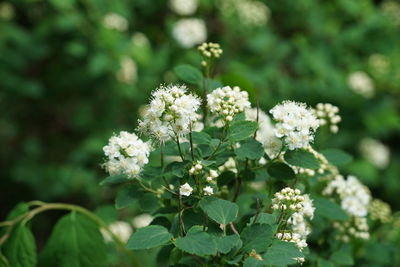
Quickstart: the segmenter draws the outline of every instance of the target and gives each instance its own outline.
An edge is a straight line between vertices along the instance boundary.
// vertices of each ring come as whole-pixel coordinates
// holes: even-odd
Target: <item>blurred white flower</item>
[[[108,229],[115,235],[125,243],[127,242],[130,237],[132,233],[132,228],[130,224],[124,221],[116,221],[108,226]],[[106,242],[111,242],[112,238],[109,232],[104,229],[101,229],[101,232]]]
[[[128,26],[128,22],[126,18],[116,13],[109,13],[107,14],[106,14],[103,20],[103,23],[105,27],[109,29],[113,29],[121,32],[127,30]]]
[[[174,11],[176,14],[184,16],[187,15],[191,15],[195,13],[197,9],[198,5],[198,0],[170,0],[169,3],[169,5],[172,11]]]
[[[372,71],[379,75],[385,74],[389,71],[390,67],[390,62],[387,56],[386,56],[382,54],[372,54],[368,59],[368,63],[372,69]]]
[[[132,43],[140,47],[144,47],[149,45],[150,43],[146,35],[140,32],[136,32],[132,35],[131,39]]]
[[[375,92],[375,90],[374,85],[372,80],[368,75],[367,73],[361,71],[357,71],[350,74],[348,78],[348,82],[349,86],[353,91],[353,92],[362,96],[366,98],[370,98],[374,96]]]
[[[121,82],[129,84],[134,84],[137,80],[137,66],[136,62],[132,59],[130,57],[126,56],[121,59],[120,64],[120,68],[117,73],[117,79]]]
[[[141,228],[148,226],[152,222],[153,218],[150,214],[145,214],[147,213],[136,216],[132,221],[132,224],[136,229]]]
[[[390,161],[390,152],[389,148],[378,140],[377,140],[370,138],[363,138],[360,143],[359,148],[363,156],[372,164],[376,167],[382,169],[383,169],[387,167]]]
[[[255,0],[220,0],[218,6],[223,16],[228,17],[233,16],[237,16],[240,21],[243,25],[252,26],[265,26],[270,16],[270,9],[263,2]]]
[[[180,45],[185,48],[190,48],[205,41],[207,37],[207,33],[206,26],[203,20],[195,18],[185,18],[177,21],[174,26],[172,32],[173,36]]]
[[[11,4],[7,2],[2,2],[4,3],[0,3],[0,19],[6,20],[7,21],[13,18],[14,16],[14,8]]]

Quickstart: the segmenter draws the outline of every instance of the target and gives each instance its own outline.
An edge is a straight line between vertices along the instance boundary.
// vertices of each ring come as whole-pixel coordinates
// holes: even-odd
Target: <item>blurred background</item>
[[[151,91],[161,83],[169,83],[178,81],[172,69],[178,64],[187,63],[200,67],[201,58],[196,49],[197,45],[205,41],[220,43],[224,52],[216,67],[217,76],[224,84],[238,85],[249,92],[253,102],[259,101],[261,109],[268,110],[278,102],[287,99],[302,101],[314,106],[320,102],[333,104],[339,107],[342,121],[339,125],[339,133],[315,145],[340,148],[353,155],[354,160],[341,169],[342,173],[355,175],[371,189],[373,195],[389,203],[394,211],[400,210],[400,53],[400,2],[391,0],[333,0],[329,1],[317,0],[174,0],[170,1],[128,0],[16,0],[0,2],[0,218],[2,219],[17,202],[34,200],[75,203],[93,209],[111,207],[116,192],[97,185],[107,174],[101,169],[102,149],[113,132],[135,130],[139,107],[145,104]],[[45,236],[53,222],[60,215],[56,213],[41,215],[42,226],[36,230]]]

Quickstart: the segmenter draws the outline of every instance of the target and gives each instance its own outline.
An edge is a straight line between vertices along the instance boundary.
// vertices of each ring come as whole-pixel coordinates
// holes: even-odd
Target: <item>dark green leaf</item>
[[[143,194],[143,191],[136,184],[132,184],[130,185],[124,186],[119,192],[118,190],[117,196],[115,200],[115,207],[118,209],[124,208],[134,204],[138,199],[140,199]]]
[[[249,137],[254,134],[255,131],[257,130],[258,126],[257,122],[251,121],[237,121],[239,122],[232,123],[228,130],[227,138],[231,141],[235,142],[243,140]]]
[[[262,261],[255,259],[257,258],[252,257],[249,257],[244,261],[243,266],[244,267],[264,267],[265,265],[266,264]]]
[[[241,237],[243,241],[243,248],[246,252],[250,252],[254,249],[257,253],[261,253],[266,251],[272,240],[273,235],[271,226],[266,224],[255,224],[245,227],[241,234]]]
[[[238,209],[239,209],[237,204],[226,200],[211,197],[207,197],[200,200],[199,204],[201,208],[210,218],[219,223],[225,225],[235,220],[238,214]]]
[[[9,265],[15,267],[35,267],[37,263],[36,246],[34,237],[31,231],[27,226],[22,224],[18,224],[14,228],[9,237],[2,248],[4,255],[8,261]]]
[[[352,251],[350,245],[343,245],[340,249],[334,252],[333,253],[330,258],[333,262],[339,265],[343,265],[350,266],[354,265],[354,259],[353,261]]]
[[[199,84],[202,82],[203,76],[201,72],[196,68],[190,65],[186,64],[181,64],[183,65],[179,65],[174,68],[174,71],[180,79],[186,82],[193,84]]]
[[[279,162],[275,162],[269,167],[267,171],[269,175],[273,177],[278,179],[287,180],[295,178],[295,174],[291,167],[283,163]]]
[[[251,160],[258,160],[262,157],[264,153],[264,149],[261,143],[257,141],[252,138],[248,139],[242,143],[241,143],[239,148],[235,148],[235,155],[236,153],[238,159],[243,159],[247,158]]]
[[[239,245],[241,241],[239,236],[237,235],[231,235],[227,236],[217,236],[214,238],[216,242],[218,251],[224,254],[228,253],[231,249]]]
[[[116,175],[110,176],[106,178],[99,183],[99,185],[103,186],[104,185],[109,185],[123,183],[130,180],[126,175],[120,174],[121,175]]]
[[[132,235],[128,241],[127,246],[128,249],[137,250],[154,248],[168,243],[173,236],[168,231],[165,227],[157,225],[151,225],[146,227],[140,228]]]
[[[337,149],[326,149],[322,151],[321,152],[331,164],[338,166],[342,166],[347,164],[351,162],[353,158],[351,155],[341,150]]]
[[[192,137],[193,143],[197,144],[201,144],[210,145],[211,143],[211,136],[204,132],[192,132]]]
[[[332,262],[322,258],[319,258],[317,262],[317,266],[320,267],[335,267],[334,263],[332,263]]]
[[[307,151],[303,150],[290,150],[285,153],[284,157],[287,162],[291,165],[304,168],[311,169],[318,169],[320,166],[319,161],[315,158],[313,154]]]
[[[185,237],[177,238],[176,241],[176,246],[183,251],[188,253],[197,255],[201,256],[212,255],[216,255],[217,251],[217,246],[216,242],[212,236],[205,232],[199,231],[195,231],[193,232],[189,232]]]
[[[251,223],[267,224],[272,226],[272,225],[276,224],[276,216],[272,214],[266,213],[260,213],[259,215],[258,213],[257,219],[255,216],[251,217],[250,221],[249,222],[249,223],[253,224]],[[255,217],[256,219],[254,222]]]
[[[317,215],[333,220],[348,220],[349,216],[343,211],[339,205],[332,201],[328,199],[321,197],[315,197],[317,196],[313,197],[313,202],[316,209],[315,212]]]
[[[269,265],[274,265],[283,266],[296,263],[297,261],[294,259],[298,257],[303,257],[303,255],[299,250],[294,243],[290,242],[287,242],[279,240],[275,240],[269,248],[267,252],[263,255],[264,263],[268,264]]]

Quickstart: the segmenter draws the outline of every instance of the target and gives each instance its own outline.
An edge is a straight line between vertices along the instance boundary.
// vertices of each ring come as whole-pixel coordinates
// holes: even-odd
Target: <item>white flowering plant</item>
[[[383,203],[372,199],[370,191],[356,177],[349,175],[345,180],[338,167],[351,161],[351,156],[337,149],[314,148],[313,144],[320,128],[328,128],[327,132],[338,133],[340,119],[338,107],[322,102],[313,108],[304,103],[293,101],[284,101],[265,111],[251,104],[249,93],[235,84],[224,84],[216,78],[213,68],[222,53],[220,46],[211,42],[199,46],[200,56],[214,59],[198,62],[201,69],[188,65],[180,65],[173,69],[183,84],[162,84],[152,92],[149,102],[134,129],[114,134],[103,148],[104,160],[101,166],[110,175],[99,184],[118,190],[114,205],[119,211],[136,203],[143,212],[130,223],[118,220],[109,221],[81,207],[68,204],[35,201],[18,205],[0,225],[2,229],[0,266],[54,266],[73,262],[72,266],[108,266],[107,247],[109,243],[116,243],[128,266],[144,266],[137,256],[144,250],[157,254],[156,266],[284,266],[300,264],[310,266],[332,266],[353,265],[355,257],[368,251],[368,239],[380,239],[370,229],[379,229],[381,224],[390,222],[390,209]],[[33,218],[42,212],[55,209],[72,211],[57,222],[48,242],[37,258],[36,247],[30,225]]]

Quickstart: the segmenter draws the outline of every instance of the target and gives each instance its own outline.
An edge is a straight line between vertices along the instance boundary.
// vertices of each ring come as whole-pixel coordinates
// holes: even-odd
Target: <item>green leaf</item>
[[[140,228],[132,235],[128,241],[127,246],[128,249],[136,250],[147,249],[158,247],[166,244],[170,241],[173,236],[168,231],[165,227],[157,225],[151,225],[146,227]]]
[[[4,255],[0,252],[0,267],[10,267],[8,260],[6,259]]]
[[[237,142],[245,139],[249,137],[254,134],[255,131],[257,130],[258,126],[257,122],[251,121],[239,121],[234,123],[229,127],[227,137],[230,141],[235,142]]]
[[[261,253],[267,250],[272,240],[273,235],[271,226],[266,224],[254,224],[244,228],[241,234],[241,237],[243,241],[243,248],[246,252],[250,252],[254,249],[257,253]]]
[[[244,267],[264,267],[265,265],[266,264],[262,261],[255,259],[257,258],[252,257],[249,257],[244,261],[243,266]]]
[[[263,255],[264,263],[268,264],[269,265],[274,265],[283,266],[296,263],[297,261],[294,259],[298,257],[303,257],[303,255],[299,250],[294,243],[290,242],[287,242],[279,240],[275,240],[269,248],[267,252]]]
[[[211,136],[208,134],[204,132],[192,132],[192,137],[193,143],[198,144],[202,144],[209,145],[211,142]]]
[[[211,197],[207,197],[202,199],[199,203],[201,208],[210,218],[219,223],[225,225],[235,220],[238,214],[238,209],[239,209],[237,204],[226,200]]]
[[[37,263],[36,246],[34,237],[31,231],[26,225],[22,224],[18,224],[13,230],[4,245],[2,249],[5,257],[8,261],[9,265],[15,267],[35,267]]]
[[[98,207],[97,207],[95,211],[95,214],[102,219],[105,223],[110,224],[116,221],[118,216],[117,211],[113,205],[103,205]]]
[[[217,236],[215,237],[215,241],[217,245],[217,250],[222,253],[224,254],[228,253],[231,249],[239,245],[240,245],[241,241],[239,236],[237,235],[230,235],[228,236]]]
[[[196,68],[190,65],[186,64],[181,64],[183,65],[179,65],[174,68],[174,71],[180,79],[186,82],[193,84],[198,84],[202,82],[203,76],[201,72]]]
[[[332,201],[328,199],[321,197],[313,196],[313,203],[316,209],[315,211],[316,215],[318,215],[331,220],[348,220],[349,216],[343,211],[339,205]]]
[[[185,169],[189,166],[190,162],[186,160],[187,161],[179,162],[176,161],[169,164],[165,167],[164,174],[165,175],[171,174],[178,177],[182,177],[186,174]]]
[[[319,258],[317,262],[317,266],[320,267],[335,267],[334,263],[332,263],[332,262],[322,258]]]
[[[24,202],[21,202],[14,206],[14,207],[9,213],[7,216],[6,220],[8,221],[14,219],[19,216],[29,211],[29,206],[28,204]]]
[[[115,200],[115,205],[116,209],[119,209],[127,207],[134,204],[138,199],[140,199],[143,194],[143,192],[136,184],[133,184],[125,186],[119,191],[118,190],[117,196]]]
[[[99,183],[100,186],[107,185],[111,185],[116,184],[123,183],[130,180],[126,175],[121,174],[119,175],[115,175],[109,176],[103,180]]]
[[[159,198],[153,193],[145,193],[140,197],[139,202],[140,206],[142,211],[147,212],[152,212],[156,210],[159,206]]]
[[[296,175],[295,174],[291,167],[286,164],[279,162],[275,162],[269,167],[267,171],[269,175],[273,177],[278,179],[287,180],[295,178]]]
[[[209,234],[205,232],[199,231],[188,232],[188,233],[185,237],[177,238],[176,241],[176,245],[179,249],[188,253],[197,255],[202,256],[212,255],[216,255],[217,251],[217,245],[215,239]]]
[[[319,161],[315,158],[313,154],[307,151],[303,150],[290,150],[285,153],[284,158],[288,163],[294,166],[310,169],[318,169],[320,166]]]
[[[265,224],[271,225],[271,226],[276,224],[276,216],[272,214],[266,213],[259,213],[255,221],[254,221],[255,217],[256,216],[251,217],[249,223],[251,224],[254,222],[254,223]]]
[[[239,148],[235,148],[235,155],[236,153],[238,159],[243,159],[247,158],[251,160],[258,160],[262,157],[264,153],[264,149],[261,143],[257,141],[252,138],[248,138],[245,142],[241,143]]]
[[[343,245],[340,249],[334,252],[333,253],[330,258],[331,260],[332,261],[339,265],[344,265],[349,266],[354,265],[354,259],[353,261],[352,251],[350,245]]]
[[[79,214],[75,212],[71,212],[70,214],[64,216],[58,221],[53,230],[50,238],[40,257],[39,266],[72,266],[76,267],[87,266],[110,266],[107,262],[107,248],[104,242],[103,236],[101,234],[96,223],[84,215]]]
[[[338,166],[342,166],[347,164],[351,162],[353,158],[351,155],[341,150],[337,149],[326,149],[322,151],[321,152],[331,164]]]

